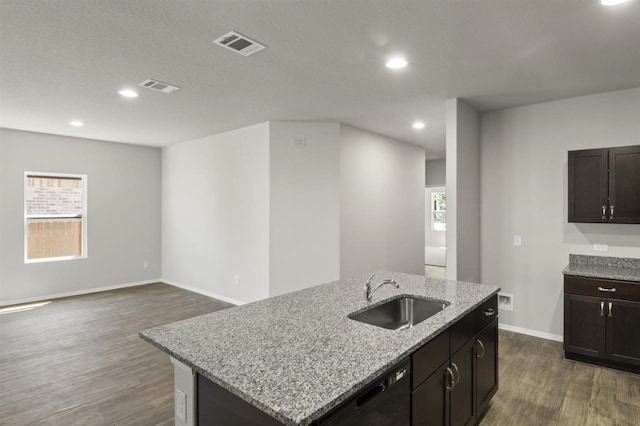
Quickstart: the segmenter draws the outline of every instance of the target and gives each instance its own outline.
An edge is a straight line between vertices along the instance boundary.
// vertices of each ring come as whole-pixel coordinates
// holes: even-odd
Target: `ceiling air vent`
[[[148,79],[139,84],[139,86],[147,88],[153,90],[162,92],[168,94],[172,93],[180,89],[179,87],[151,79]]]
[[[240,54],[244,56],[249,56],[265,48],[266,47],[238,33],[232,31],[213,41],[216,44]]]

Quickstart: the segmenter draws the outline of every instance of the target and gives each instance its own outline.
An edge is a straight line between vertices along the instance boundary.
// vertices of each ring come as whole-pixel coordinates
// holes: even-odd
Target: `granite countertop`
[[[570,261],[568,266],[563,270],[563,274],[577,276],[619,280],[636,282],[640,282],[640,259],[599,256],[591,256],[570,254]]]
[[[355,393],[379,375],[395,365],[488,298],[499,291],[498,287],[470,283],[426,278],[421,276],[379,271],[371,282],[378,283],[384,279],[395,279],[401,287],[384,286],[376,294],[372,302],[364,301],[363,286],[367,276],[334,282],[142,331],[141,337],[221,386],[287,425],[308,425]],[[385,300],[400,295],[412,295],[451,302],[450,306],[411,329],[399,331],[388,330],[348,319],[348,315],[378,304]]]

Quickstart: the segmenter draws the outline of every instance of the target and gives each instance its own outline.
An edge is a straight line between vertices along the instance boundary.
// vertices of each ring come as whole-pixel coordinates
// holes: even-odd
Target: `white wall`
[[[446,182],[446,159],[439,159],[435,160],[426,160],[426,173],[425,184],[427,187],[432,186],[444,186]]]
[[[447,152],[446,165],[447,219],[446,246],[446,273],[447,279],[464,281],[479,282],[481,276],[480,271],[480,120],[478,112],[459,99],[451,99],[446,102],[447,135],[446,148]]]
[[[640,144],[640,88],[636,88],[487,113],[482,116],[482,215],[482,282],[501,286],[504,292],[515,294],[514,312],[500,312],[502,323],[559,337],[563,334],[563,277],[561,271],[567,265],[569,253],[629,257],[640,257],[640,225],[606,224],[568,224],[567,219],[567,151],[571,150]],[[593,252],[593,243],[609,244],[609,253]],[[513,247],[513,235],[522,235],[522,247]]]
[[[85,292],[100,288],[152,280],[160,278],[160,149],[4,129],[0,129],[0,192],[1,196],[0,223],[0,303],[16,302],[68,293]],[[88,258],[69,261],[24,264],[24,171],[56,172],[88,175],[87,211]],[[149,261],[149,268],[143,268],[144,260]]]
[[[339,251],[340,233],[339,222],[340,200],[339,191],[340,179],[339,146],[340,127],[338,123],[270,122],[270,262],[269,297],[339,279]],[[304,138],[306,146],[294,146],[293,138]]]
[[[345,125],[341,125],[340,182],[340,276],[345,277],[377,270],[390,270],[424,275],[424,250],[425,216],[424,193],[425,181],[425,154],[424,149]]]
[[[248,302],[268,297],[269,285],[269,124],[263,123],[257,125],[164,148],[162,154],[162,277],[169,282],[193,288],[226,300]],[[234,282],[238,275],[238,285]]]

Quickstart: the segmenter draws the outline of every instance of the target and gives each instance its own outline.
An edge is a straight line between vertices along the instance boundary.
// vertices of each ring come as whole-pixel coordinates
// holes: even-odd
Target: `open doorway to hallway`
[[[445,278],[446,256],[446,190],[444,186],[425,187],[425,211],[426,215],[425,230],[425,276],[436,278]]]

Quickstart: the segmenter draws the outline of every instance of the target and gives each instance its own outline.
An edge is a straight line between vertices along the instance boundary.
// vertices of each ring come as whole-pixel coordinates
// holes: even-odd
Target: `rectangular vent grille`
[[[232,31],[213,41],[214,43],[244,56],[249,56],[265,48],[265,46],[250,39],[236,32]]]
[[[148,79],[139,84],[139,86],[169,94],[174,92],[180,89],[179,87],[166,83],[151,79]]]

